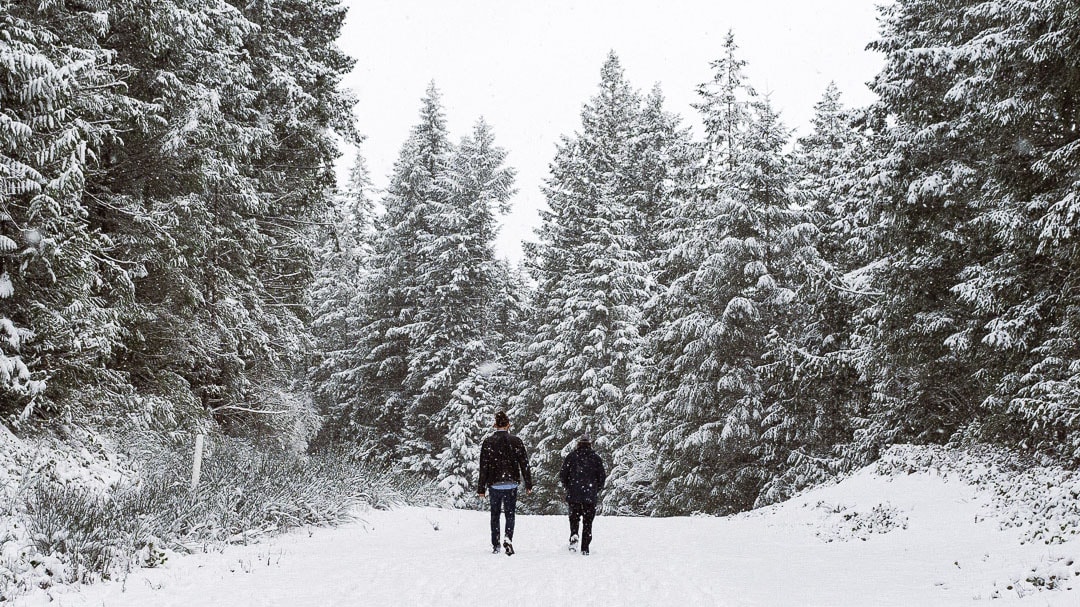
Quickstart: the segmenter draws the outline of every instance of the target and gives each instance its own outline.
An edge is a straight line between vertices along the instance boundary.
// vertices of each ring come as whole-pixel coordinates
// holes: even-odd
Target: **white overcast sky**
[[[881,67],[881,57],[864,49],[877,35],[876,0],[588,0],[481,0],[459,1],[409,0],[344,0],[350,11],[339,44],[358,64],[344,82],[360,99],[356,109],[359,129],[367,138],[362,148],[377,188],[383,188],[402,144],[417,119],[420,100],[430,80],[441,90],[452,137],[457,142],[481,115],[493,126],[497,142],[509,152],[508,163],[519,172],[512,213],[505,217],[498,243],[499,253],[514,260],[521,258],[520,241],[532,239],[544,201],[541,187],[560,136],[579,129],[581,105],[596,94],[601,64],[610,49],[618,54],[630,82],[644,93],[659,81],[666,96],[668,109],[682,115],[685,124],[697,126],[694,88],[711,77],[709,62],[720,55],[724,34],[731,29],[746,61],[749,81],[760,93],[769,92],[787,127],[804,134],[814,105],[831,79],[837,83],[848,106],[864,105],[874,98],[865,85]]]

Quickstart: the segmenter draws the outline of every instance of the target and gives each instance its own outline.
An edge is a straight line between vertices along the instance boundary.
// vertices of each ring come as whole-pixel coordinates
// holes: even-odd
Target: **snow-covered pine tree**
[[[497,295],[499,269],[494,252],[494,240],[497,233],[497,213],[506,213],[513,190],[514,171],[504,166],[507,152],[495,144],[493,131],[481,118],[470,135],[461,141],[439,182],[445,196],[432,202],[433,218],[428,233],[417,235],[422,257],[416,273],[422,296],[414,322],[406,328],[412,341],[406,387],[413,400],[409,420],[414,421],[418,437],[427,447],[414,453],[407,462],[412,469],[458,477],[472,463],[459,459],[479,447],[474,407],[492,413],[497,403],[492,402],[477,367],[497,365],[498,347],[493,331],[493,312]],[[469,441],[451,449],[446,437]]]
[[[351,62],[333,45],[345,11],[333,0],[231,4],[223,0],[164,0],[153,3],[92,1],[84,2],[1,3],[5,147],[3,151],[5,234],[39,234],[20,254],[22,263],[7,269],[13,295],[5,302],[11,318],[36,337],[21,344],[21,355],[36,372],[50,376],[49,389],[35,400],[37,410],[62,407],[77,414],[172,423],[213,412],[225,424],[275,419],[265,412],[299,400],[282,394],[297,376],[307,340],[304,295],[312,270],[311,221],[323,213],[332,182],[336,144],[332,130],[351,138],[350,100],[336,86]],[[276,434],[272,423],[254,425]]]
[[[341,415],[333,421],[342,424],[344,435],[385,461],[400,463],[403,458],[421,454],[434,455],[417,425],[422,422],[415,413],[413,395],[405,385],[414,351],[416,324],[426,294],[420,280],[419,270],[424,262],[422,244],[430,239],[439,204],[445,202],[447,195],[444,179],[453,152],[438,89],[431,82],[422,100],[418,122],[403,146],[383,200],[384,213],[376,220],[376,235],[369,275],[362,288],[361,326],[351,358],[359,363],[352,373],[358,384],[355,401],[340,401]]]
[[[807,272],[798,289],[797,313],[790,316],[783,339],[779,334],[774,338],[776,349],[769,360],[767,401],[760,452],[768,479],[757,501],[758,506],[781,501],[877,455],[853,444],[853,420],[863,417],[870,398],[868,386],[860,374],[866,352],[854,334],[856,315],[872,301],[852,283],[852,273],[870,262],[864,238],[870,226],[869,180],[864,169],[870,160],[870,140],[841,104],[839,91],[831,82],[815,109],[810,134],[798,140],[792,159],[794,176],[819,233],[816,243],[820,259],[805,258]]]
[[[651,279],[644,303],[645,311],[638,327],[642,337],[648,333],[651,319],[647,309],[647,302],[661,293],[669,274],[661,262],[665,223],[671,216],[677,198],[687,197],[695,154],[689,131],[680,126],[680,118],[664,109],[664,96],[657,84],[645,99],[631,142],[636,174],[636,194],[630,198],[635,251],[644,262]],[[643,367],[641,353],[635,355],[629,376],[628,397],[618,420],[618,430],[610,447],[612,454],[603,508],[608,513],[644,515],[652,510],[655,496],[653,489],[656,459],[652,446],[646,438],[651,418],[647,406],[647,396],[649,369]]]
[[[118,68],[97,42],[100,25],[93,7],[5,2],[0,5],[0,101],[4,109],[0,117],[0,291],[5,304],[0,323],[0,413],[10,422],[13,415],[62,410],[71,412],[81,397],[107,386],[103,393],[120,391],[118,378],[108,374],[103,366],[118,347],[122,335],[117,304],[131,297],[131,286],[122,263],[112,255],[115,243],[96,226],[88,210],[87,182],[94,169],[101,143],[116,137],[115,124],[127,117],[133,101],[119,92]],[[48,391],[42,379],[49,376]]]
[[[325,424],[317,442],[321,446],[343,442],[348,434],[345,428],[348,419],[341,419],[347,403],[356,403],[362,396],[359,392],[360,383],[355,376],[359,363],[355,346],[363,320],[364,301],[362,288],[368,279],[370,258],[373,252],[375,211],[371,195],[372,186],[364,157],[358,152],[349,173],[348,183],[338,198],[338,205],[330,209],[326,218],[327,238],[319,247],[319,263],[310,297],[313,336],[315,343],[310,379],[316,405],[323,416],[332,420]]]
[[[437,455],[435,463],[439,485],[456,507],[463,508],[476,505],[475,493],[478,476],[480,447],[485,437],[491,433],[492,420],[496,411],[502,408],[502,399],[507,387],[506,377],[499,365],[493,361],[485,361],[469,370],[469,374],[457,382],[449,399],[438,415],[440,426],[447,429],[442,441],[443,447]]]
[[[885,293],[877,307],[880,409],[878,427],[888,437],[944,442],[959,429],[1078,458],[1080,445],[1075,409],[1080,362],[1075,301],[1079,298],[1075,219],[1078,215],[1080,150],[1077,71],[1080,34],[1074,1],[1059,0],[1013,3],[967,1],[944,4],[922,0],[905,0],[883,8],[882,37],[872,48],[885,53],[885,67],[873,82],[881,110],[895,120],[889,153],[879,166],[885,188],[883,238],[894,250],[877,269],[877,288]]]
[[[714,79],[699,89],[706,134],[697,192],[677,208],[672,223],[674,242],[664,259],[674,269],[683,269],[657,303],[666,316],[651,334],[650,359],[656,383],[648,404],[655,419],[650,433],[659,455],[657,483],[659,513],[702,511],[721,514],[750,508],[766,478],[757,451],[768,384],[761,365],[791,316],[803,258],[814,253],[810,242],[816,231],[798,207],[790,172],[781,153],[788,136],[768,102],[758,101],[746,83],[733,35],[727,35],[724,56],[713,63]]]
[[[864,417],[869,398],[868,386],[861,373],[867,354],[855,332],[860,311],[874,302],[856,283],[862,268],[874,259],[868,253],[867,232],[872,226],[869,216],[869,179],[865,168],[870,159],[870,138],[841,104],[839,92],[831,82],[814,110],[810,134],[798,140],[792,159],[799,189],[820,235],[816,243],[820,259],[807,259],[807,274],[798,291],[799,313],[793,317],[787,339],[778,342],[780,349],[768,368],[773,389],[763,426],[761,456],[769,478],[757,501],[758,505],[783,500],[800,490],[877,456],[873,446],[853,441],[854,423]]]
[[[886,55],[886,65],[872,85],[881,97],[878,108],[896,119],[884,158],[875,165],[884,188],[881,202],[883,258],[874,267],[874,289],[883,292],[867,313],[875,319],[874,342],[875,390],[872,431],[882,443],[903,440],[944,442],[972,418],[978,403],[989,388],[969,345],[979,330],[952,291],[968,263],[987,256],[986,242],[969,229],[976,212],[970,201],[979,195],[980,185],[975,166],[982,162],[982,137],[961,136],[952,126],[961,103],[950,109],[947,97],[951,84],[951,34],[941,27],[944,12],[955,18],[961,3],[947,7],[923,1],[903,2],[883,8],[882,38],[871,45]]]
[[[620,430],[618,424],[627,401],[628,372],[639,345],[640,309],[650,289],[647,267],[634,247],[634,202],[639,193],[633,145],[641,100],[626,81],[617,57],[611,52],[602,68],[599,92],[582,110],[582,131],[560,143],[545,190],[550,210],[544,213],[540,234],[536,331],[524,354],[524,387],[515,401],[518,416],[527,424],[523,432],[532,446],[538,475],[555,479],[564,455],[581,432],[592,431],[598,451],[608,451]],[[554,506],[562,499],[555,484],[539,485],[540,507]]]
[[[111,4],[106,41],[116,63],[125,67],[127,89],[133,97],[146,102],[147,111],[124,121],[124,140],[105,148],[91,216],[117,238],[112,255],[129,263],[136,299],[126,318],[125,350],[115,366],[143,393],[189,409],[186,413],[209,412],[225,427],[278,433],[278,421],[311,419],[311,412],[287,394],[303,368],[301,363],[309,342],[303,301],[313,270],[313,222],[324,215],[334,181],[335,131],[349,137],[348,98],[339,93],[336,85],[351,63],[333,44],[345,12],[333,2],[310,0],[286,4],[245,3],[239,8],[221,0],[166,0],[149,8],[124,2]]]
[[[337,179],[338,137],[355,143],[359,139],[353,124],[352,95],[342,90],[340,77],[351,70],[355,62],[336,45],[348,8],[338,0],[302,0],[298,2],[232,2],[256,28],[244,39],[244,48],[251,58],[252,89],[258,93],[249,104],[241,103],[236,109],[238,120],[248,127],[257,126],[266,133],[253,157],[240,157],[243,165],[255,178],[259,208],[251,214],[262,240],[253,260],[259,302],[247,308],[267,336],[254,356],[247,356],[245,372],[253,386],[247,401],[260,404],[257,408],[289,412],[284,414],[253,416],[271,434],[308,431],[313,411],[308,407],[290,410],[291,399],[280,394],[304,390],[305,358],[312,344],[308,329],[307,293],[314,275],[316,251],[323,232],[318,224],[333,205]]]
[[[252,96],[246,68],[231,50],[240,48],[252,25],[235,9],[215,0],[172,0],[155,5],[153,11],[123,3],[114,4],[107,41],[117,63],[128,67],[127,88],[137,99],[148,101],[147,111],[124,122],[126,137],[104,148],[99,203],[91,206],[93,215],[120,238],[112,255],[131,264],[135,295],[126,319],[125,353],[116,365],[142,393],[161,397],[188,416],[203,415],[222,405],[242,405],[247,388],[239,337],[261,333],[244,321],[252,319],[242,302],[252,302],[245,267],[256,255],[250,223],[242,221],[238,207],[257,208],[252,199],[255,188],[242,177],[237,156],[255,154],[259,132],[232,121],[228,108],[249,103]]]
[[[703,342],[705,326],[721,313],[711,307],[724,304],[705,289],[715,286],[695,279],[698,269],[713,255],[724,235],[723,215],[718,200],[721,186],[730,182],[740,139],[744,136],[756,94],[745,80],[745,61],[738,57],[733,35],[729,31],[723,56],[711,64],[713,79],[697,88],[701,100],[697,106],[705,125],[705,141],[700,145],[693,177],[693,192],[680,200],[664,223],[662,262],[667,289],[646,308],[646,316],[651,319],[651,328],[643,353],[641,371],[634,384],[646,400],[648,441],[657,455],[655,514],[682,513],[694,509],[720,509],[720,505],[702,505],[709,492],[711,471],[703,470],[704,449],[688,442],[693,432],[708,420],[722,415],[715,388],[716,368],[704,375],[699,371],[711,346]],[[690,382],[702,383],[702,390],[688,389]]]

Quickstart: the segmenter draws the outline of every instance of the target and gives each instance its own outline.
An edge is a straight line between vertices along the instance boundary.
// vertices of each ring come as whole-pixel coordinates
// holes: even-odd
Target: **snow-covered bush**
[[[112,484],[71,482],[52,472],[39,473],[19,488],[7,512],[0,512],[0,600],[30,588],[121,577],[134,568],[159,566],[175,551],[203,550],[214,543],[244,543],[270,534],[309,525],[335,525],[349,521],[364,508],[387,508],[395,505],[439,503],[443,496],[432,482],[399,471],[373,466],[344,451],[307,455],[283,449],[268,450],[237,439],[212,438],[205,457],[199,485],[193,492],[190,487],[191,453],[164,442],[140,444],[141,473]]]
[[[856,507],[842,504],[830,504],[820,500],[813,508],[826,512],[824,524],[816,531],[816,535],[827,542],[838,541],[847,541],[857,539],[865,541],[873,535],[887,533],[896,529],[907,529],[909,517],[899,509],[888,502],[878,503],[868,510],[861,510]]]
[[[152,535],[188,546],[210,541],[242,542],[269,533],[307,525],[334,525],[349,521],[358,510],[369,507],[384,508],[400,504],[429,504],[437,501],[438,492],[432,484],[408,474],[371,465],[346,452],[327,452],[316,455],[306,455],[286,450],[267,450],[238,439],[217,439],[211,441],[203,461],[200,483],[194,493],[189,488],[191,453],[166,449],[157,456],[158,466],[149,467],[137,484],[120,493],[118,499],[128,511],[127,516],[136,518],[163,513],[171,514],[151,527]]]
[[[60,559],[64,566],[62,570],[56,572],[57,581],[62,583],[91,581],[96,572],[107,578],[119,562],[127,557],[132,543],[138,533],[141,521],[125,518],[121,507],[107,495],[85,486],[40,483],[29,490],[24,503],[29,536],[37,554]]]
[[[204,461],[201,482],[193,497],[188,495],[187,480],[188,466],[186,461],[170,474],[157,475],[156,482],[168,484],[178,476],[182,481],[167,488],[180,499],[190,500],[194,526],[171,530],[178,536],[197,540],[210,539],[242,542],[250,536],[307,525],[332,525],[347,522],[358,509],[366,507],[386,508],[397,504],[434,503],[439,493],[434,486],[409,474],[371,465],[341,451],[312,455],[304,455],[282,450],[265,452],[239,440],[222,440],[215,445]]]
[[[1034,566],[993,583],[993,589],[990,593],[990,598],[1021,597],[1045,590],[1072,590],[1076,585],[1080,576],[1080,564],[1073,557],[1066,557],[1047,555]]]
[[[933,446],[896,445],[886,450],[877,464],[877,471],[883,475],[933,470],[944,476],[954,476],[982,490],[989,498],[988,515],[998,519],[1002,528],[1020,529],[1022,542],[1041,542],[1049,545],[1060,544],[1080,533],[1080,472],[1068,469],[1054,463],[1043,463],[1008,450],[982,445],[961,449]]]

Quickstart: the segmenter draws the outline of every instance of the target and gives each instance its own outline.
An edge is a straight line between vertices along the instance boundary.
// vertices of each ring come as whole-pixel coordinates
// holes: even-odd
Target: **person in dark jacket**
[[[527,495],[532,493],[533,483],[525,447],[521,439],[509,433],[510,421],[505,411],[498,411],[495,415],[495,432],[484,441],[481,447],[479,468],[478,497],[483,498],[486,492],[490,492],[491,532],[491,541],[494,553],[499,553],[499,529],[500,515],[505,513],[505,530],[503,536],[502,548],[508,556],[514,553],[512,541],[514,530],[517,492],[523,478]]]
[[[565,457],[560,473],[560,479],[566,491],[571,532],[570,549],[575,551],[579,539],[578,530],[580,521],[582,525],[580,540],[581,555],[588,555],[592,538],[592,525],[595,514],[598,495],[606,480],[606,474],[603,462],[599,455],[592,449],[591,438],[587,433],[579,438],[575,449]]]

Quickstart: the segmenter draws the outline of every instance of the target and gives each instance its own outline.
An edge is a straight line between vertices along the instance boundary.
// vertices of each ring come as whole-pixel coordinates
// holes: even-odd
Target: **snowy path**
[[[77,592],[55,592],[51,605],[109,607],[155,605],[163,607],[224,606],[275,607],[389,605],[571,605],[575,607],[594,605],[950,605],[967,604],[1080,605],[1080,591],[1042,592],[1020,600],[1013,594],[991,602],[994,581],[1012,579],[1055,552],[1077,552],[1076,543],[1055,547],[1019,545],[1013,533],[999,531],[994,521],[975,523],[976,504],[969,486],[921,474],[888,480],[863,472],[842,484],[820,489],[774,509],[726,519],[706,518],[643,519],[597,518],[593,554],[587,557],[565,550],[566,524],[564,517],[519,516],[515,556],[489,554],[486,513],[413,508],[364,514],[367,523],[286,535],[257,546],[228,548],[222,553],[173,558],[164,569],[135,571],[126,582],[97,585]],[[884,501],[907,519],[907,528],[839,542],[822,540],[842,517],[818,501],[865,511]],[[40,593],[15,604],[44,605],[48,598]]]

